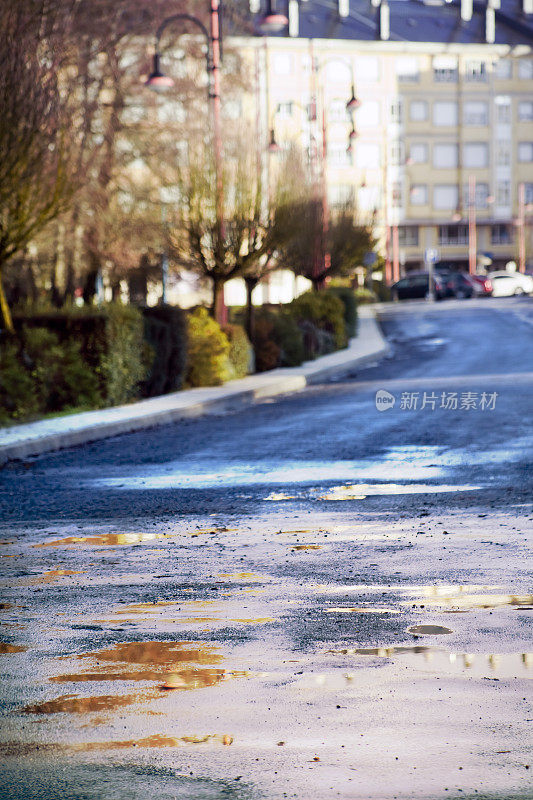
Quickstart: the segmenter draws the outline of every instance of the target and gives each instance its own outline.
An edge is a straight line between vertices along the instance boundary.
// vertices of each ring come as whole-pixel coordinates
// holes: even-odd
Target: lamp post
[[[475,274],[477,266],[477,233],[476,210],[476,177],[470,174],[468,185],[468,202],[469,254],[469,274]]]
[[[224,193],[223,181],[221,121],[220,68],[221,55],[220,6],[219,0],[210,0],[210,30],[196,17],[185,13],[169,16],[163,20],[156,32],[155,39],[155,48],[152,71],[145,83],[146,86],[156,91],[163,91],[174,86],[174,80],[161,71],[160,39],[169,25],[181,22],[189,22],[198,28],[206,40],[206,65],[208,80],[208,97],[212,107],[213,121],[213,142],[215,173],[216,211],[216,230],[215,253],[217,260],[223,260],[225,228],[224,223]],[[215,293],[215,318],[222,324],[227,321],[227,311],[225,307],[222,287],[222,292]]]

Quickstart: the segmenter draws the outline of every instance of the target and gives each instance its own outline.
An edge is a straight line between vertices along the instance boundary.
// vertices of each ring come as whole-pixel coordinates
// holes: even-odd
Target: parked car
[[[429,273],[426,271],[418,271],[416,272],[411,272],[391,287],[391,293],[394,300],[425,298],[429,292]],[[434,272],[435,295],[436,299],[441,299],[448,296],[446,287],[445,280],[439,273]]]
[[[453,296],[457,298],[471,298],[475,293],[474,283],[467,274],[460,272],[454,272],[449,274],[446,283],[446,288],[450,290]]]
[[[492,296],[499,297],[528,294],[533,293],[533,277],[517,272],[498,271],[490,273],[489,276],[492,286]]]
[[[473,283],[474,291],[477,296],[488,296],[492,295],[492,285],[491,281],[489,277],[485,275],[473,275],[469,276]]]

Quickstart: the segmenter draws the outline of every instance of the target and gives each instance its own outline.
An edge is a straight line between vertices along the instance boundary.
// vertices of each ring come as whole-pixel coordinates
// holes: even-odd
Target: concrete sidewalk
[[[141,429],[213,412],[237,410],[257,400],[302,390],[307,385],[342,376],[356,368],[389,354],[389,347],[378,326],[373,310],[362,307],[359,311],[358,336],[351,340],[348,348],[292,368],[282,368],[228,382],[222,386],[190,389],[122,406],[87,412],[0,429],[0,466],[10,460],[31,456],[86,443]]]

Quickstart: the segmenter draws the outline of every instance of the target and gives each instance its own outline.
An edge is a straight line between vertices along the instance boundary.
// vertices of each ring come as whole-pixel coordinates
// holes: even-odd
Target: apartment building
[[[261,100],[264,134],[272,136],[281,148],[295,141],[308,148],[326,182],[329,208],[354,198],[361,220],[375,224],[386,261],[387,279],[396,280],[405,270],[421,268],[427,251],[434,251],[440,261],[465,269],[472,268],[503,268],[511,261],[531,270],[533,263],[533,0],[462,0],[458,2],[399,0],[290,0],[269,8],[287,16],[290,24],[279,33],[261,38],[242,38],[243,49],[254,49],[262,67]],[[345,108],[354,91],[359,104],[353,114]],[[265,9],[252,0],[249,7],[258,15]]]

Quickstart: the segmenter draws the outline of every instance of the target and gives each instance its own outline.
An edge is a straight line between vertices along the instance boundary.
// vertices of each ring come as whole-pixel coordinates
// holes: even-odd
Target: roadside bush
[[[379,301],[384,302],[390,302],[392,299],[392,294],[390,289],[384,282],[380,281],[373,281],[373,290],[377,297]]]
[[[252,348],[244,329],[241,325],[235,324],[227,324],[221,329],[227,337],[230,345],[229,356],[229,371],[230,379],[242,378],[249,374],[252,361]]]
[[[18,343],[13,340],[1,341],[0,348],[0,424],[4,425],[12,421],[20,421],[37,414],[39,410],[39,404],[34,380],[29,371],[23,363]]]
[[[355,337],[357,330],[357,300],[353,289],[349,287],[337,286],[329,286],[326,292],[338,298],[342,301],[344,308],[344,318],[346,334],[348,338]]]
[[[188,315],[188,349],[186,379],[186,386],[193,387],[221,385],[229,376],[229,360],[230,344],[227,337],[221,329],[217,322],[210,317],[205,308],[199,308]]]
[[[144,328],[144,336],[153,353],[146,380],[141,383],[141,390],[144,397],[152,397],[176,391],[182,388],[185,377],[187,358],[187,315],[181,308],[167,305],[143,308]]]
[[[281,348],[275,341],[274,332],[274,326],[275,314],[265,309],[261,309],[256,315],[254,329],[254,334],[253,345],[255,354],[256,372],[263,372],[276,368],[280,364]]]
[[[376,294],[372,291],[365,287],[357,287],[354,291],[356,298],[358,304],[366,304],[373,303],[377,302],[378,298]]]
[[[297,322],[310,321],[318,328],[333,335],[335,349],[341,349],[347,345],[346,327],[344,320],[344,305],[339,298],[330,293],[309,291],[301,295],[286,306],[287,311]]]
[[[119,405],[138,397],[140,382],[145,378],[151,354],[145,347],[142,314],[136,307],[117,304],[111,304],[105,309],[106,327],[106,348],[101,360],[100,369],[105,381],[105,398],[110,405]]]

